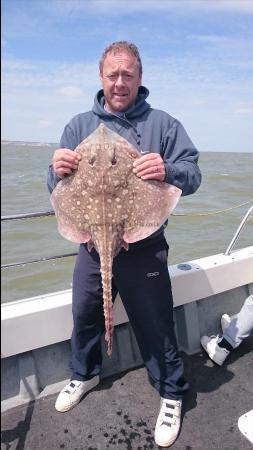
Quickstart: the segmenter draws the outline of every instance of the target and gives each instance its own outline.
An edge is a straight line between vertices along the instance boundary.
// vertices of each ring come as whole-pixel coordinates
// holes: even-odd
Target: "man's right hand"
[[[55,150],[55,154],[54,152],[52,163],[53,161],[53,169],[56,175],[60,178],[64,178],[65,175],[68,175],[73,173],[78,167],[79,161],[81,160],[81,156],[80,154],[69,149],[62,148]]]

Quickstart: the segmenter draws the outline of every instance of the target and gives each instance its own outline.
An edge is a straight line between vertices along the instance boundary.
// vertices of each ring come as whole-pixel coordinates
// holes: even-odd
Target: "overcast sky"
[[[104,48],[114,40],[128,40],[137,44],[142,57],[144,69],[143,83],[150,91],[149,102],[154,108],[163,109],[181,121],[195,144],[202,151],[242,151],[253,152],[253,1],[213,0],[179,0],[175,1],[161,0],[148,1],[144,0],[2,0],[2,139],[47,142],[58,142],[65,125],[76,113],[89,110],[92,106],[95,93],[100,87],[98,72],[98,61]]]

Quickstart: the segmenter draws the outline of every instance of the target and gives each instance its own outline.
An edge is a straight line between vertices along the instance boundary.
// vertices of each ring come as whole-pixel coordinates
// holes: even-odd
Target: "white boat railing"
[[[41,212],[27,213],[23,214],[9,215],[1,216],[1,221],[5,221],[16,220],[32,218],[38,218],[50,216],[54,216],[55,214],[56,213],[52,210],[48,211]]]

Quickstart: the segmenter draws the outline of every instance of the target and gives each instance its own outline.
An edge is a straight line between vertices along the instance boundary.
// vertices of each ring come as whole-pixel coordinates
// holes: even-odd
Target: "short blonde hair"
[[[122,50],[132,53],[135,57],[138,63],[140,76],[142,75],[142,64],[138,48],[135,44],[125,41],[118,41],[113,43],[105,49],[103,53],[99,62],[99,69],[101,74],[102,74],[104,61],[108,53],[112,52],[116,53]]]

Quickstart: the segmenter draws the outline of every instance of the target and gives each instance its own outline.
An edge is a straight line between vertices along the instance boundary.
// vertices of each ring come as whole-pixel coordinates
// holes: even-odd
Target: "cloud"
[[[186,39],[196,41],[212,43],[217,44],[226,43],[231,42],[231,38],[227,36],[218,35],[214,35],[210,34],[211,35],[192,34],[187,36]]]
[[[217,1],[210,0],[206,0],[208,1],[203,0],[202,3],[206,3],[206,8],[214,11],[235,12],[239,12],[245,14],[253,14],[253,4],[251,0],[215,0]],[[196,3],[198,2],[193,2]]]
[[[66,86],[65,86],[59,89],[57,93],[62,96],[65,97],[70,98],[74,98],[79,97],[84,95],[83,90],[76,86],[70,85]]]
[[[72,56],[73,60],[77,61],[76,55],[80,61],[80,49],[83,48],[83,58],[88,54],[96,59],[102,50],[105,44],[117,40],[126,39],[141,44],[143,49],[154,48],[159,54],[160,46],[166,47],[170,52],[170,46],[177,48],[180,42],[185,41],[185,52],[190,45],[199,42],[205,44],[230,45],[231,41],[227,40],[226,27],[220,27],[220,34],[224,31],[224,35],[203,33],[205,26],[204,21],[215,16],[211,14],[217,12],[216,16],[217,20],[233,18],[233,31],[238,31],[235,25],[238,18],[238,11],[246,16],[253,13],[253,1],[213,0],[201,0],[197,1],[185,0],[142,0],[138,1],[130,0],[50,0],[38,0],[34,1],[16,0],[4,0],[3,17],[3,40],[8,42],[4,49],[6,54],[10,55],[14,48],[12,45],[15,40],[20,43],[19,54],[31,55],[31,48],[40,58],[43,53],[46,58],[53,53],[55,58],[64,60],[64,55]],[[64,44],[60,41],[65,38]],[[248,34],[250,29],[248,24]]]
[[[64,126],[74,115],[91,109],[95,93],[100,87],[97,63],[87,62],[83,64],[69,62],[25,61],[16,59],[5,62],[3,81],[3,139],[10,139],[57,142]],[[235,116],[240,114],[248,117],[250,105],[248,100],[249,90],[252,85],[251,81],[241,83],[239,78],[229,78],[227,71],[223,72],[224,62],[220,68],[219,61],[207,58],[200,63],[199,58],[190,56],[184,57],[172,55],[165,58],[151,56],[144,58],[144,83],[150,90],[149,100],[152,106],[166,111],[183,122],[196,143],[209,139],[214,139],[206,129],[205,123],[215,124],[215,130],[220,126],[220,114],[224,118],[231,114]],[[13,120],[16,123],[14,136]]]
[[[252,129],[252,101],[252,30],[250,24],[253,2],[214,1],[166,0],[158,1],[110,0],[106,1],[66,0],[37,0],[33,3],[29,0],[4,0],[4,40],[8,43],[3,47],[2,79],[3,137],[9,139],[57,142],[64,126],[76,113],[89,110],[92,106],[94,95],[100,87],[98,72],[98,60],[106,42],[124,39],[136,42],[141,52],[144,69],[143,83],[150,89],[149,101],[153,107],[165,110],[182,121],[197,145],[208,142],[217,147],[221,141],[217,136],[225,140],[230,134],[222,129],[227,122],[232,135],[238,132],[238,139],[248,139],[248,147],[253,140],[248,137]]]
[[[253,2],[250,0],[142,0],[138,1],[130,0],[38,0],[34,1],[36,2],[20,0],[4,0],[3,14],[7,15],[10,10],[12,14],[13,33],[17,32],[21,32],[21,24],[26,24],[23,33],[32,34],[37,30],[46,29],[53,19],[57,25],[64,16],[70,20],[79,17],[82,13],[85,19],[99,16],[108,17],[128,16],[140,13],[149,14],[156,13],[172,13],[182,17],[191,14],[195,15],[199,13],[219,12],[228,14],[233,13],[239,13],[245,15],[253,15]],[[41,20],[40,13],[44,15],[42,22]]]
[[[249,107],[245,106],[246,107],[239,107],[234,110],[235,114],[253,114],[253,107]]]
[[[46,89],[57,92],[65,96],[74,97],[79,95],[83,95],[83,89],[84,85],[88,90],[98,86],[99,81],[98,70],[98,65],[89,62],[79,63],[66,62],[62,63],[57,61],[53,64],[51,61],[39,60],[24,60],[18,58],[14,59],[5,59],[2,66],[3,76],[3,87],[6,89]],[[72,85],[68,84],[71,79]],[[97,73],[97,77],[93,75]]]
[[[43,120],[39,120],[38,122],[38,126],[41,128],[43,128],[43,129],[52,127],[54,124],[54,122],[52,121],[41,119]]]
[[[238,12],[244,14],[253,14],[253,3],[249,0],[165,0],[143,0],[139,1],[113,0],[91,0],[88,2],[81,0],[56,0],[50,4],[44,3],[45,8],[57,11],[61,14],[66,14],[72,16],[79,14],[81,12],[96,14],[101,14],[113,16],[125,14],[126,15],[136,13],[142,11],[149,13],[150,12],[173,12],[182,15],[192,12],[193,13],[215,11],[221,12],[223,11],[228,13],[233,12]]]
[[[7,40],[5,39],[1,39],[1,48],[4,49],[7,47]]]

